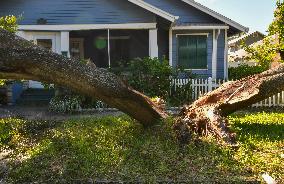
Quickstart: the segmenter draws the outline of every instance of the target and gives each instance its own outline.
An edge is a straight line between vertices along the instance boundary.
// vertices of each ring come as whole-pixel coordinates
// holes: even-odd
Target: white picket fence
[[[210,78],[206,79],[174,79],[172,80],[172,84],[174,88],[175,91],[177,87],[180,87],[189,83],[191,83],[192,93],[192,99],[195,100],[209,92],[216,89],[224,83],[228,81],[224,80],[218,80]],[[267,107],[280,106],[284,106],[284,91],[282,91],[282,92],[275,95],[253,105],[251,106],[254,107]]]

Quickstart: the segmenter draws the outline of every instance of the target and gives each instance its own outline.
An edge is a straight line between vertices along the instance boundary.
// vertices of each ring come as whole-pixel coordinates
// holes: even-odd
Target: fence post
[[[212,82],[213,84],[212,79],[210,76],[208,79],[208,92],[212,91],[213,87],[211,86],[213,86]]]

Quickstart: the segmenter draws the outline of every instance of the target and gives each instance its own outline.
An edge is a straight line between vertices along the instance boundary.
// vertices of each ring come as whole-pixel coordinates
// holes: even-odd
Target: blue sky
[[[250,32],[258,30],[259,31],[263,33],[266,33],[266,31],[270,23],[272,22],[273,18],[273,12],[275,8],[275,5],[277,0],[195,0],[198,2],[212,9],[241,24],[245,26],[250,28]]]

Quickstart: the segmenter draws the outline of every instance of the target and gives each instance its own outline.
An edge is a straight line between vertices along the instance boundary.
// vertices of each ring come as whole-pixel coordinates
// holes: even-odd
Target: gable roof
[[[201,11],[223,22],[230,26],[231,26],[243,32],[248,32],[249,30],[250,29],[218,13],[199,3],[193,0],[180,0],[180,1],[184,2]],[[157,7],[145,2],[144,0],[128,0],[128,1],[137,5],[149,11],[166,19],[172,22],[174,22],[180,17],[171,14]]]
[[[141,7],[142,8],[143,8],[149,11],[166,19],[170,21],[170,22],[174,22],[180,17],[176,16],[175,16],[169,13],[154,6],[142,0],[128,0],[128,1]]]
[[[252,36],[252,37],[256,36],[260,36],[261,37],[261,41],[266,35],[258,31],[256,31],[254,32],[248,33],[236,38],[229,41],[228,44],[230,45],[235,44],[243,40],[247,39],[247,38]]]
[[[214,11],[203,5],[193,0],[180,0],[202,11],[223,22],[229,25],[238,29],[243,32],[248,32],[249,30],[250,29],[246,27],[220,14],[215,11]]]

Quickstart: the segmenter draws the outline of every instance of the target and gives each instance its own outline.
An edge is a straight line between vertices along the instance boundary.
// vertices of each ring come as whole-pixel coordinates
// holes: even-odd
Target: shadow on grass
[[[231,120],[233,127],[237,133],[239,135],[243,137],[248,137],[248,136],[252,137],[257,140],[261,140],[280,141],[284,139],[284,114],[282,113],[271,113],[257,112],[249,115],[247,113],[234,115],[231,118]]]
[[[271,141],[280,141],[284,139],[284,123],[283,125],[271,124],[267,125],[256,123],[252,124],[235,124],[235,126],[242,130],[238,132],[241,134],[244,134],[241,132],[245,132],[248,135],[250,135],[256,138],[257,139],[267,139]]]
[[[64,122],[60,124],[51,124],[51,128],[46,124],[39,125],[36,123],[32,124],[26,129],[29,134],[39,133],[43,136],[35,140],[31,140],[37,142],[32,147],[27,143],[23,143],[24,154],[28,155],[27,159],[21,162],[16,162],[11,164],[11,171],[9,175],[9,181],[12,183],[30,183],[34,182],[43,183],[72,183],[76,182],[81,183],[87,181],[128,181],[136,183],[139,182],[168,182],[172,181],[179,182],[210,183],[215,182],[226,183],[233,181],[236,183],[246,183],[246,174],[240,165],[233,157],[232,150],[206,141],[195,142],[181,149],[172,137],[171,132],[170,125],[158,125],[154,127],[145,129],[139,124],[128,117],[109,117],[98,119],[83,119]],[[49,133],[41,133],[48,131]]]

